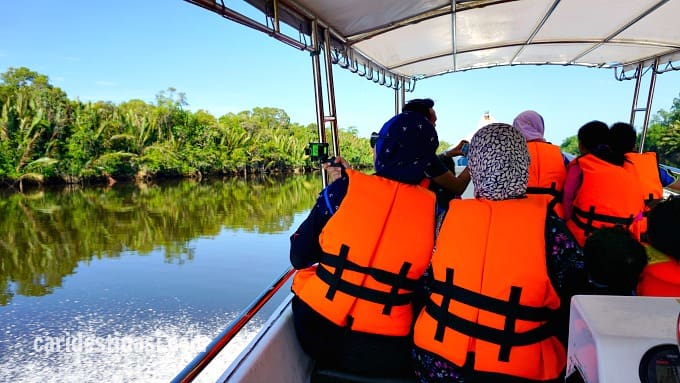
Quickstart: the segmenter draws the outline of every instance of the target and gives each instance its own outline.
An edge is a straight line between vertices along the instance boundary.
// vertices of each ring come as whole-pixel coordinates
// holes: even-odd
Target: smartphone
[[[464,156],[466,156],[468,155],[469,147],[469,143],[465,142],[461,148],[461,152],[462,152]]]

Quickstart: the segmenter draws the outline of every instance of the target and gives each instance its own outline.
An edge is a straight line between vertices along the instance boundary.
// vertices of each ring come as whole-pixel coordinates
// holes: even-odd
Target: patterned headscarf
[[[486,126],[477,131],[471,139],[468,158],[468,162],[476,197],[491,200],[501,200],[522,197],[526,192],[528,179],[529,155],[525,137],[515,128],[505,123],[493,123]]]
[[[439,144],[438,136],[434,127],[422,114],[412,111],[408,111],[396,115],[385,123],[380,131],[375,148],[376,152],[375,165],[376,174],[394,180],[410,184],[418,184],[425,176],[425,169],[434,161],[438,161],[436,150]]]
[[[523,134],[527,141],[545,141],[544,136],[544,122],[542,116],[536,112],[531,110],[527,110],[517,115],[513,122],[513,126],[519,130]]]

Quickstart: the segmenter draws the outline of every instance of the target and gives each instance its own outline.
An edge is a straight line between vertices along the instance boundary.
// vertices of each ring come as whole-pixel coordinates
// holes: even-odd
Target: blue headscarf
[[[377,175],[400,182],[411,184],[418,184],[425,176],[425,169],[434,161],[439,161],[436,154],[436,150],[439,145],[438,136],[434,127],[421,113],[406,111],[395,116],[386,122],[381,129],[376,144],[376,156],[374,165]]]

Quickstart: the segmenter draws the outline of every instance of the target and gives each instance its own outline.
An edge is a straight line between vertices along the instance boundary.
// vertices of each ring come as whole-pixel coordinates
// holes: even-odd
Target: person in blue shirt
[[[437,158],[438,137],[433,124],[421,113],[407,110],[393,117],[384,124],[375,143],[374,175],[366,175],[350,169],[342,158],[337,158],[345,167],[338,178],[322,190],[310,213],[290,238],[290,262],[297,271],[292,288],[295,295],[292,301],[293,318],[297,337],[304,351],[314,359],[320,369],[340,370],[344,373],[381,376],[412,376],[410,325],[420,289],[419,281],[428,266],[434,245],[435,227],[435,195],[425,189],[427,175],[439,176],[447,171]],[[384,293],[387,285],[397,286],[398,300],[392,303],[392,295]],[[395,274],[396,264],[401,264],[405,274]],[[389,309],[380,313],[375,306],[383,305]],[[326,285],[331,293],[318,294]],[[356,278],[357,273],[365,273],[365,278]],[[328,271],[334,277],[329,280]]]

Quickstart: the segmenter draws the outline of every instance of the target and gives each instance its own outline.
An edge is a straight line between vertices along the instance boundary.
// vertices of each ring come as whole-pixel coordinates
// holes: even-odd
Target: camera
[[[309,156],[311,161],[322,164],[325,163],[329,163],[335,167],[343,167],[342,163],[334,163],[335,157],[329,157],[329,143],[310,142],[305,150],[305,154]]]
[[[305,154],[309,156],[312,162],[324,163],[329,161],[329,147],[328,143],[310,142],[305,150]]]

